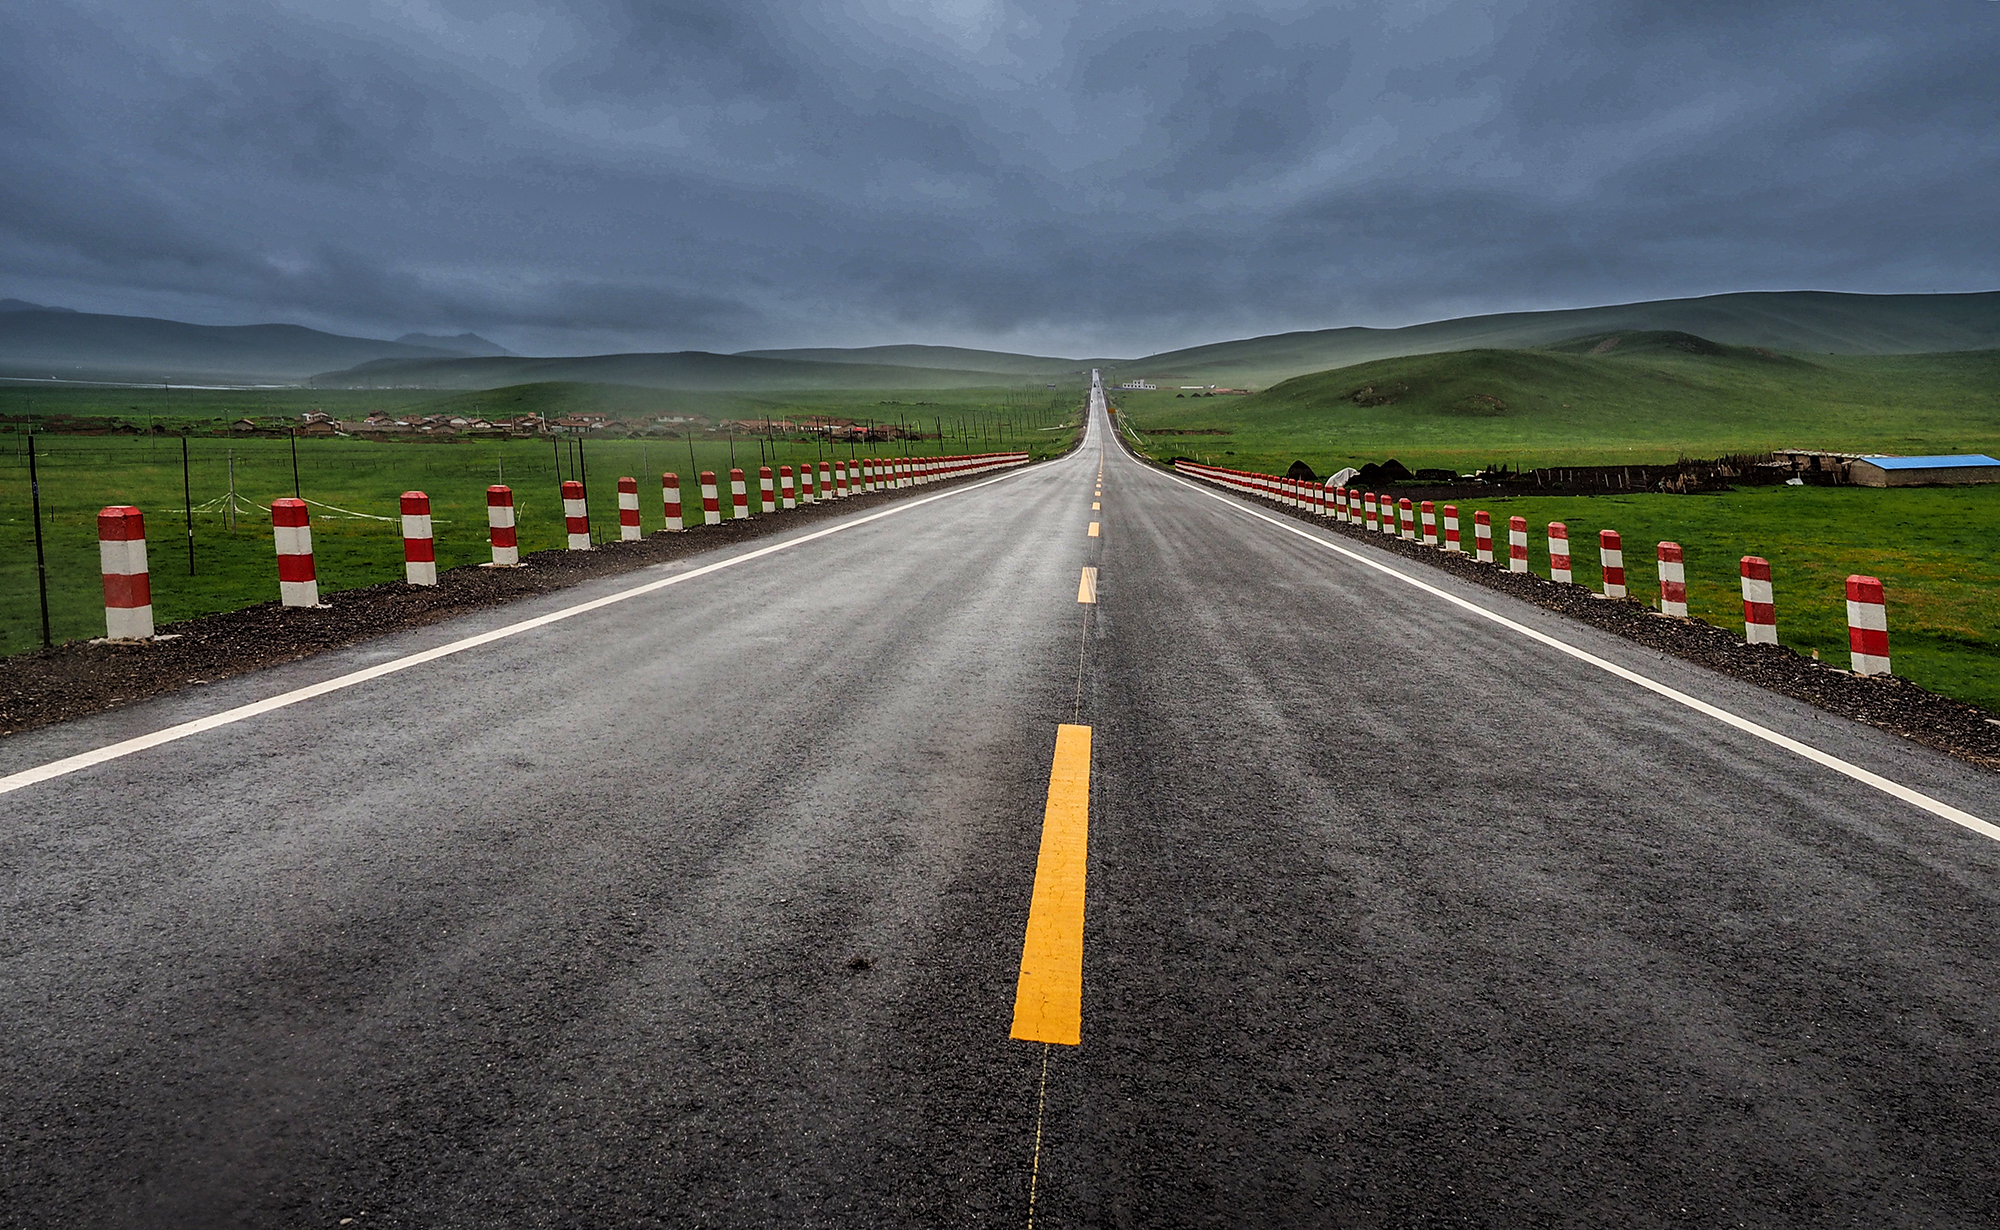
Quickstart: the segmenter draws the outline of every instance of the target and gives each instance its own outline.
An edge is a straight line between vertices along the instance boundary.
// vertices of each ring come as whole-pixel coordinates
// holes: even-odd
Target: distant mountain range
[[[343,336],[294,325],[209,326],[155,318],[96,314],[8,299],[0,300],[0,376],[126,382],[299,383],[314,373],[381,359],[451,359],[473,354],[508,352],[472,334],[411,343],[412,334],[397,342]]]
[[[1475,349],[1522,349],[1621,331],[1681,331],[1731,345],[1800,353],[1881,354],[2000,349],[2000,292],[1944,295],[1864,295],[1829,292],[1754,292],[1566,310],[1475,316],[1392,329],[1342,328],[1271,335],[1182,349],[1136,359],[1073,359],[924,345],[746,351],[731,355],[695,351],[550,358],[518,357],[471,332],[449,337],[411,332],[394,341],[347,337],[291,325],[217,326],[80,312],[0,299],[0,376],[126,381],[197,380],[219,383],[307,383],[324,387],[418,387],[470,390],[553,380],[699,391],[766,392],[794,390],[957,388],[1076,380],[1094,366],[1117,377],[1263,387],[1297,375],[1397,356]]]
[[[1743,293],[1576,309],[1466,317],[1393,329],[1345,328],[1272,335],[1166,352],[1116,365],[1120,378],[1147,377],[1263,387],[1294,376],[1385,358],[1476,349],[1521,349],[1545,346],[1581,336],[1626,331],[1679,331],[1731,345],[1800,353],[1868,354],[1923,353],[2000,348],[2000,292],[1940,295],[1870,295],[1808,291]]]

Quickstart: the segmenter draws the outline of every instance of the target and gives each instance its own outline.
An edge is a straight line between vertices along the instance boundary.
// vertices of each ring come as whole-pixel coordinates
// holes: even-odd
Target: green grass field
[[[276,599],[277,589],[269,502],[294,493],[290,439],[197,438],[189,441],[196,570],[189,576],[179,438],[86,436],[36,436],[53,635],[57,642],[104,635],[95,517],[106,504],[131,504],[145,512],[156,620],[163,623]],[[488,560],[485,487],[502,481],[514,489],[522,553],[563,545],[559,482],[574,474],[575,454],[546,440],[384,444],[336,439],[299,440],[299,489],[313,506],[316,565],[323,593],[402,579],[399,497],[402,490],[422,490],[431,496],[439,564],[444,568]],[[587,440],[583,448],[595,530],[616,536],[616,479],[623,474],[640,478],[642,521],[648,533],[661,527],[659,474],[670,469],[680,476],[685,514],[699,522],[698,471],[712,469],[726,481],[733,447],[727,439],[693,441],[675,439]],[[41,644],[25,435],[0,435],[0,650],[13,654]],[[737,438],[733,462],[746,470],[756,506],[756,468],[849,456],[902,456],[903,443],[828,447],[812,442]],[[1051,429],[1009,430],[1003,444],[1049,457],[1070,447],[1076,428],[1057,424]],[[998,433],[987,438],[912,441],[912,454],[1000,451]],[[228,513],[231,464],[237,496],[235,518]]]
[[[1888,356],[1800,356],[1718,346],[1682,335],[1638,334],[1603,353],[1589,353],[1609,338],[1591,338],[1545,350],[1479,350],[1381,360],[1295,378],[1255,396],[1176,397],[1175,390],[1117,393],[1114,400],[1156,456],[1184,455],[1239,468],[1278,473],[1299,459],[1323,474],[1393,457],[1412,468],[1435,467],[1467,473],[1493,462],[1523,466],[1657,463],[1791,447],[1888,453],[2000,452],[2000,351]]]
[[[1885,583],[1894,672],[1932,690],[2000,712],[2000,486],[1965,488],[1867,489],[1778,486],[1699,495],[1485,498],[1459,502],[1464,542],[1471,549],[1473,512],[1484,508],[1493,518],[1497,553],[1504,562],[1509,517],[1520,516],[1528,522],[1531,571],[1548,577],[1547,524],[1561,520],[1569,529],[1575,582],[1599,590],[1598,531],[1612,529],[1621,535],[1630,594],[1658,608],[1656,551],[1659,541],[1677,541],[1684,549],[1691,616],[1742,633],[1739,560],[1747,554],[1771,561],[1780,643],[1846,668],[1848,661],[1844,581],[1849,574],[1874,575]]]

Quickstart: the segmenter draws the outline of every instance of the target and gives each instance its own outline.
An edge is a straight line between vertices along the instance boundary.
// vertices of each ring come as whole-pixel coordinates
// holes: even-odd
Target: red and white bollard
[[[1508,539],[1509,543],[1509,571],[1517,573],[1525,573],[1529,571],[1528,560],[1528,543],[1527,524],[1524,517],[1515,516],[1510,518]]]
[[[147,554],[142,511],[133,506],[112,506],[102,509],[97,518],[107,637],[113,640],[145,640],[154,637],[154,625]]]
[[[1462,545],[1457,507],[1453,505],[1445,505],[1442,509],[1444,532],[1443,549],[1448,552],[1462,553]]]
[[[1349,520],[1347,504],[1347,488],[1336,485],[1332,490],[1333,516],[1338,523],[1347,523]]]
[[[490,567],[514,567],[519,565],[514,504],[511,489],[503,485],[493,485],[487,489],[487,508],[492,559]]]
[[[684,529],[678,474],[665,471],[662,475],[662,497],[664,528],[671,532],[678,532]]]
[[[1573,581],[1572,559],[1567,527],[1564,522],[1553,522],[1548,524],[1548,550],[1550,562],[1551,578],[1555,582],[1567,584]]]
[[[782,510],[794,510],[798,505],[794,484],[794,473],[791,465],[782,465],[779,470],[780,499]]]
[[[732,506],[732,519],[747,519],[750,515],[745,474],[740,468],[731,468],[730,473],[730,487]]]
[[[1660,589],[1661,613],[1669,616],[1684,617],[1688,616],[1686,582],[1682,546],[1673,542],[1659,542],[1657,550],[1657,564]]]
[[[1380,532],[1380,527],[1378,515],[1377,499],[1375,493],[1367,492],[1363,497],[1364,516],[1367,530],[1373,532]]]
[[[1438,545],[1437,527],[1434,502],[1426,500],[1420,504],[1421,539],[1424,545],[1434,547]]]
[[[1851,575],[1846,578],[1846,600],[1853,674],[1867,676],[1892,673],[1886,619],[1886,605],[1881,581],[1873,576]]]
[[[282,498],[273,501],[272,514],[282,605],[296,607],[315,607],[320,605],[318,592],[307,505],[299,498]]]
[[[1741,589],[1744,607],[1745,641],[1751,644],[1777,644],[1773,587],[1769,562],[1761,557],[1745,556],[1740,559]]]
[[[619,477],[618,483],[621,541],[635,541],[643,538],[636,477]]]
[[[762,466],[759,473],[760,491],[760,513],[767,515],[774,513],[777,509],[775,499],[773,470],[768,466]]]
[[[800,497],[801,504],[810,505],[817,502],[817,490],[815,482],[815,466],[811,463],[805,463],[799,467]]]
[[[1474,540],[1476,561],[1489,564],[1494,562],[1492,531],[1490,514],[1482,509],[1474,513]]]
[[[568,480],[560,484],[566,526],[568,550],[590,550],[592,546],[587,511],[584,486],[580,481]]]
[[[1600,559],[1603,577],[1603,595],[1608,598],[1623,598],[1627,596],[1626,582],[1620,535],[1615,531],[1603,529],[1600,533]]]
[[[709,471],[700,472],[700,479],[704,525],[719,525],[722,519],[720,511],[717,478],[716,473]]]
[[[851,479],[850,468],[853,463],[835,463],[836,498],[847,498],[851,493]]]
[[[399,497],[407,584],[430,586],[437,585],[434,536],[429,497],[420,491],[406,491]]]
[[[1400,531],[1400,538],[1406,541],[1415,541],[1416,535],[1415,517],[1413,502],[1405,496],[1399,500],[1397,505]]]

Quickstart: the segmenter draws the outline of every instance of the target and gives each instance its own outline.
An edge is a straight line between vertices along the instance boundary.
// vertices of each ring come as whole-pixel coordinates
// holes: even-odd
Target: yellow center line
[[[1023,949],[1011,1033],[1013,1039],[1080,1045],[1082,960],[1092,728],[1064,723],[1058,727],[1037,867]]]
[[[1089,523],[1087,534],[1088,537],[1096,538],[1100,536],[1100,522],[1093,521]]]
[[[1082,567],[1077,599],[1078,603],[1094,604],[1096,600],[1096,594],[1098,575],[1098,569],[1094,567]]]

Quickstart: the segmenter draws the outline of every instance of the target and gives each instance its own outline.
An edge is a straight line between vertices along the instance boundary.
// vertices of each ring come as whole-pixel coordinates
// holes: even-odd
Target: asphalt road
[[[1079,452],[981,485],[600,583],[0,742],[0,776],[686,573],[687,580],[1,795],[0,1224],[22,1226],[1016,1226],[1035,1225],[1992,1225],[1999,1221],[2000,845],[1541,645],[1123,456],[1100,413]],[[1937,754],[1425,571],[1426,583],[1982,816],[2000,820],[2000,780]],[[1058,725],[1092,728],[1080,1046],[1010,1039]]]

